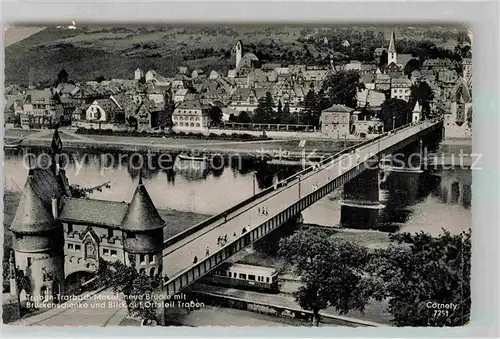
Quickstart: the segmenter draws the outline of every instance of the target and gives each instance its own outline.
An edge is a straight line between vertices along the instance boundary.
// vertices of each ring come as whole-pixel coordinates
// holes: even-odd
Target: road
[[[304,148],[298,147],[301,138],[282,140],[284,139],[262,140],[251,141],[211,140],[180,138],[139,137],[125,136],[85,135],[75,133],[68,129],[59,129],[60,137],[65,144],[83,148],[98,145],[111,147],[124,148],[131,150],[135,148],[146,147],[159,150],[186,150],[195,149],[201,151],[216,153],[240,152],[245,153],[256,153],[264,151],[270,154],[286,151],[291,152],[300,152],[304,151],[307,153],[315,152],[326,153],[341,149],[345,142],[328,139],[308,140]],[[42,130],[39,132],[34,132],[30,130],[20,130],[13,129],[5,131],[5,140],[19,140],[22,136],[26,136],[21,145],[38,146],[45,145],[49,145],[52,137],[52,130]]]
[[[431,122],[426,121],[418,125],[411,126],[394,134],[390,134],[379,140],[357,149],[356,154],[345,154],[320,168],[305,175],[299,179],[295,180],[267,195],[234,212],[227,217],[227,221],[222,220],[214,223],[168,247],[164,250],[163,269],[167,276],[171,278],[190,268],[194,263],[194,258],[201,259],[215,252],[222,247],[218,245],[218,238],[227,236],[227,246],[238,236],[242,234],[244,228],[248,231],[262,224],[269,219],[314,190],[324,185],[350,170],[379,152],[404,140],[427,127],[432,126]],[[218,194],[223,194],[223,192],[214,192],[214,200]],[[265,216],[260,212],[264,209],[268,212]]]

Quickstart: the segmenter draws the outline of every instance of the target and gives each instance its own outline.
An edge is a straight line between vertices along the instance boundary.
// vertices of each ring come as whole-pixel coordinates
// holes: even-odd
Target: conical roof
[[[132,199],[129,205],[125,216],[121,226],[123,230],[136,232],[149,231],[164,227],[165,223],[159,214],[142,182],[142,177],[140,177],[139,182]]]
[[[413,112],[421,112],[421,108],[418,101],[417,101],[413,110]]]
[[[388,53],[396,53],[395,44],[395,35],[394,31],[392,31],[390,40],[388,49]]]
[[[32,185],[33,177],[29,175],[25,185],[23,194],[21,198],[13,221],[10,227],[11,231],[16,233],[29,234],[44,232],[53,229],[57,227],[57,223],[51,212],[43,203],[40,197],[35,192]]]

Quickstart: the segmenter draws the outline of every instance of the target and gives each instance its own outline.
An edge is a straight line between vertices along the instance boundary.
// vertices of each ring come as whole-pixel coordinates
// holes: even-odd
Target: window
[[[266,283],[269,283],[269,277],[266,277]]]
[[[219,274],[221,276],[227,276],[226,271],[220,271]]]
[[[108,238],[112,238],[113,236],[113,229],[112,228],[108,228]]]
[[[73,250],[74,249],[74,245],[70,243],[69,242],[67,246],[69,250]]]
[[[28,269],[31,265],[31,258],[29,257],[27,257],[27,267]]]
[[[103,255],[109,255],[109,249],[103,248]]]
[[[196,123],[196,127],[200,127],[200,123]]]
[[[79,245],[74,245],[75,252],[76,251],[80,251],[81,250],[81,246]]]
[[[139,254],[139,260],[141,264],[145,264],[146,258],[145,260],[145,255],[143,254]]]
[[[234,278],[237,278],[237,273],[234,273]]]
[[[246,281],[246,274],[244,274],[240,273],[239,276],[240,279],[245,279]]]
[[[72,233],[73,231],[73,225],[69,223],[67,225],[68,229],[68,233]]]
[[[112,257],[116,257],[117,255],[117,251],[115,250],[110,250],[110,254]]]
[[[248,280],[250,280],[255,281],[256,279],[255,280],[255,275],[248,275]]]
[[[155,257],[152,253],[150,256],[150,263],[155,263]]]

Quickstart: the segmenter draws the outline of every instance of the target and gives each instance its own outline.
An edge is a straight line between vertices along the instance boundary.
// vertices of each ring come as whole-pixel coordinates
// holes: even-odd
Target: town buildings
[[[243,111],[251,118],[260,100],[269,93],[274,103],[274,111],[280,105],[287,108],[287,113],[300,116],[308,92],[313,89],[317,94],[327,77],[342,70],[358,72],[365,89],[357,93],[357,110],[368,111],[375,117],[379,112],[383,102],[388,99],[398,99],[410,102],[411,88],[425,82],[432,90],[431,110],[437,114],[452,114],[452,99],[455,87],[464,80],[470,92],[472,80],[472,64],[470,56],[462,60],[462,77],[457,72],[457,64],[447,59],[429,59],[424,61],[421,67],[408,74],[404,74],[405,66],[415,57],[397,50],[396,34],[392,31],[387,45],[376,49],[373,62],[354,60],[341,63],[330,61],[330,65],[304,64],[284,64],[280,61],[264,62],[248,49],[241,40],[237,41],[232,49],[233,67],[225,73],[220,70],[196,68],[190,69],[186,66],[179,67],[171,77],[163,76],[159,70],[136,68],[131,79],[116,79],[69,84],[62,83],[52,88],[36,89],[9,88],[6,93],[5,120],[7,127],[47,128],[58,124],[84,128],[123,130],[131,129],[146,130],[169,127],[170,123],[170,113],[174,110],[171,123],[174,131],[187,131],[195,133],[206,133],[210,124],[207,112],[208,108],[214,106],[231,111],[234,117]],[[351,43],[345,39],[341,44],[344,49],[351,49]],[[380,65],[379,58],[387,52],[387,62]]]

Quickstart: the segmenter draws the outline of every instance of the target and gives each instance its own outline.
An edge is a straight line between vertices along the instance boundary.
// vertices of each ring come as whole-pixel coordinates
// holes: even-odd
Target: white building
[[[210,122],[209,114],[210,107],[202,105],[200,101],[196,100],[191,101],[185,101],[180,103],[175,109],[172,115],[173,129],[176,132],[189,132],[208,133],[208,130]]]

